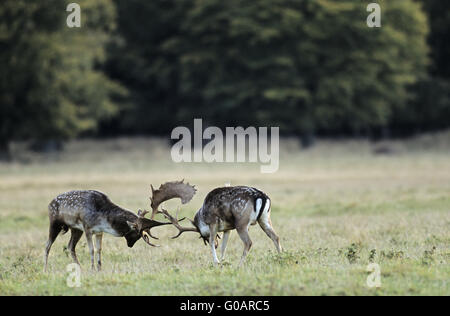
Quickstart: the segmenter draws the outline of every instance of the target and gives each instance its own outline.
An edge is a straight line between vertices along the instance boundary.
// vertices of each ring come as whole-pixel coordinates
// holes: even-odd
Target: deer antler
[[[184,180],[179,181],[167,182],[163,184],[156,191],[151,185],[152,195],[151,199],[152,214],[152,218],[158,212],[163,214],[179,231],[177,235],[171,238],[177,238],[184,232],[188,231],[199,232],[199,231],[192,220],[189,221],[195,226],[193,227],[183,227],[178,223],[186,218],[178,219],[179,208],[175,217],[171,216],[167,210],[158,211],[159,206],[164,202],[171,199],[176,198],[180,198],[182,204],[188,203],[193,197],[197,191],[194,186],[188,183],[184,183]]]
[[[198,228],[195,225],[193,221],[189,219],[189,221],[195,226],[193,227],[183,227],[178,223],[181,221],[185,219],[185,217],[180,220],[178,220],[178,216],[179,210],[178,208],[175,218],[169,214],[167,210],[163,209],[162,208],[162,212],[167,219],[171,221],[174,226],[179,230],[179,233],[175,236],[174,236],[170,238],[174,239],[178,237],[184,232],[192,231],[193,232],[199,232]]]
[[[180,198],[182,204],[186,204],[192,199],[196,192],[196,188],[188,183],[184,183],[184,179],[180,181],[166,182],[159,187],[156,191],[151,184],[152,195],[151,199],[152,214],[151,219],[153,219],[156,214],[161,212],[157,210],[161,204],[166,201],[175,198]]]
[[[146,211],[148,210],[143,210],[139,209],[137,214],[138,214],[139,219],[140,218],[145,218],[145,215],[150,212]],[[156,237],[151,234],[150,230],[147,230],[149,231],[144,233],[154,239],[160,239]],[[156,246],[150,243],[144,238],[145,241],[152,246]]]
[[[143,211],[139,209],[138,212],[139,213],[137,213],[140,218],[144,218],[147,213],[150,213],[146,210]]]

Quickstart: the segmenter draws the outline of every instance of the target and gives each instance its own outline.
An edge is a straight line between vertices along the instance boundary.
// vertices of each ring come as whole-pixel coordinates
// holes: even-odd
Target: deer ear
[[[136,223],[127,221],[128,226],[132,229],[135,230],[139,229],[138,228],[138,225]]]

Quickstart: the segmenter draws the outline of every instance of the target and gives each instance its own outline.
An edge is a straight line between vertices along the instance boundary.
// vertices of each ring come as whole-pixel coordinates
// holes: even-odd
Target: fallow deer
[[[139,210],[137,215],[116,205],[104,194],[100,192],[92,190],[87,190],[83,191],[71,191],[60,195],[53,199],[49,205],[49,217],[50,221],[49,234],[49,238],[46,245],[45,252],[44,271],[47,270],[48,257],[51,247],[60,232],[65,233],[70,229],[71,231],[71,236],[68,247],[74,262],[79,264],[75,249],[77,243],[85,232],[91,258],[91,267],[94,271],[94,265],[95,257],[94,253],[93,236],[95,236],[95,251],[97,254],[97,269],[101,270],[101,257],[102,239],[103,233],[108,233],[117,237],[125,237],[128,247],[133,247],[136,242],[142,237],[147,244],[151,246],[156,246],[149,242],[149,237],[156,238],[149,233],[151,228],[157,226],[171,224],[170,222],[164,223],[144,218],[146,212]]]
[[[209,243],[211,248],[214,264],[220,263],[216,253],[218,232],[223,232],[223,239],[221,249],[221,260],[225,259],[224,258],[228,240],[231,230],[236,229],[240,237],[244,244],[244,250],[241,258],[240,265],[242,265],[252,245],[252,242],[248,233],[249,226],[258,223],[263,230],[273,242],[278,252],[282,251],[279,239],[272,226],[270,215],[271,202],[268,196],[259,190],[254,188],[245,186],[225,187],[217,188],[211,191],[206,197],[202,206],[196,214],[193,221],[190,220],[194,227],[183,227],[179,224],[178,215],[178,211],[175,217],[171,216],[168,211],[164,209],[158,210],[159,205],[163,202],[172,198],[177,197],[185,202],[191,200],[196,191],[194,187],[181,181],[179,182],[169,182],[164,184],[157,190],[152,189],[151,205],[154,213],[162,213],[179,231],[177,235],[171,238],[178,238],[184,231],[199,232],[205,243]]]

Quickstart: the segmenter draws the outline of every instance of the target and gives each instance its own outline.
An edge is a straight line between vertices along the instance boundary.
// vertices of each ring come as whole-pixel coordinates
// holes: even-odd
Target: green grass
[[[20,144],[13,146],[15,162],[0,165],[0,295],[329,295],[450,295],[448,281],[450,277],[450,150],[448,133],[436,136],[426,136],[406,142],[389,142],[382,145],[391,148],[391,155],[373,155],[375,145],[362,141],[320,142],[312,149],[301,151],[293,140],[282,142],[280,169],[276,174],[260,174],[258,164],[175,164],[171,162],[168,146],[158,139],[123,139],[99,142],[85,140],[70,143],[61,154],[39,155],[24,151]],[[182,214],[192,217],[210,190],[227,182],[257,186],[272,198],[272,220],[285,252],[277,255],[272,243],[257,225],[251,228],[250,233],[253,243],[246,265],[241,268],[237,268],[243,245],[235,232],[231,235],[226,259],[220,267],[213,267],[209,249],[193,234],[184,234],[176,241],[169,238],[177,231],[171,227],[156,228],[153,233],[160,237],[161,248],[152,248],[140,241],[130,250],[123,239],[105,235],[103,251],[103,272],[90,273],[87,247],[84,237],[77,248],[83,270],[80,289],[66,286],[66,267],[71,261],[65,249],[70,234],[59,236],[52,249],[49,260],[49,273],[42,273],[43,252],[48,230],[47,205],[58,193],[73,189],[96,189],[107,193],[114,202],[131,210],[148,207],[149,185],[182,178],[197,185],[198,193],[189,204],[183,207]],[[367,288],[367,265],[371,262],[379,263],[381,271],[381,288]],[[168,203],[170,210],[179,205],[174,200]]]

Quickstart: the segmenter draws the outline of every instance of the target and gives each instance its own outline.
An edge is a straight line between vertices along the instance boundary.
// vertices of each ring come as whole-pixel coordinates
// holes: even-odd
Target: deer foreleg
[[[89,249],[91,260],[91,269],[95,271],[95,266],[94,261],[95,263],[95,258],[94,247],[92,237],[92,233],[90,230],[86,229],[85,230],[85,231],[87,242]]]
[[[224,260],[225,255],[227,246],[228,238],[229,240],[230,231],[225,231],[223,235],[223,238],[221,248],[221,260]]]
[[[210,229],[209,242],[211,248],[213,259],[214,264],[216,265],[220,263],[220,262],[217,256],[216,249],[216,243],[215,245],[216,239],[217,229],[217,225],[210,225]]]
[[[95,236],[95,240],[96,244],[95,245],[95,249],[97,253],[97,268],[99,272],[101,269],[101,258],[102,244],[102,240],[103,234],[98,234],[96,235]]]

